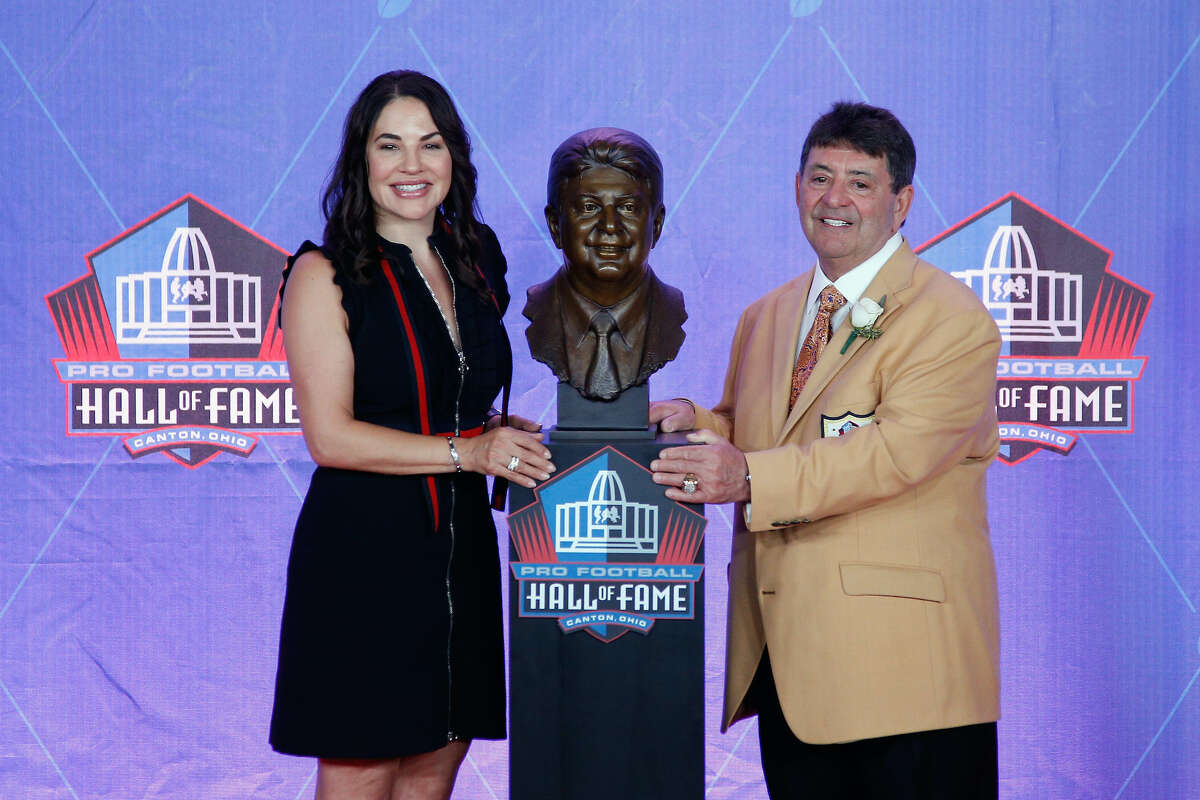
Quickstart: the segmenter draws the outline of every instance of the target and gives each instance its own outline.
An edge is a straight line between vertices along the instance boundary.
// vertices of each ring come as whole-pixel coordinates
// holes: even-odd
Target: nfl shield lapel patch
[[[821,416],[823,438],[837,437],[844,436],[852,430],[872,423],[874,419],[874,412],[861,415],[851,412],[847,412],[837,417]]]

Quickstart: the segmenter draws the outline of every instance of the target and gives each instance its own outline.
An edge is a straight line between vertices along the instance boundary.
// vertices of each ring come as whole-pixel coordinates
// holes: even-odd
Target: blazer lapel
[[[870,340],[856,336],[846,349],[845,354],[841,352],[852,329],[849,314],[841,324],[833,333],[795,405],[787,416],[776,443],[776,447],[787,439],[800,420],[834,377],[851,362],[857,352]],[[898,312],[904,302],[904,290],[911,284],[916,258],[906,240],[880,270],[863,295],[875,300],[886,295],[883,312],[874,324],[886,331],[888,319]]]
[[[795,364],[807,298],[814,274],[814,269],[796,279],[786,294],[780,298],[773,323],[771,358],[768,367],[771,429],[778,431],[783,427],[788,416],[788,404],[790,397],[792,376]]]

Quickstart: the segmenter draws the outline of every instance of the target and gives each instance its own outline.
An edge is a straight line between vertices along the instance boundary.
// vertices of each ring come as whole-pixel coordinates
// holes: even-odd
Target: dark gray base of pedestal
[[[694,619],[660,619],[646,635],[631,631],[606,644],[583,631],[564,633],[553,619],[518,617],[518,584],[510,570],[510,800],[654,800],[703,797],[704,770],[704,652],[703,577],[695,585]],[[563,439],[553,430],[547,442],[560,474],[609,445],[646,467],[663,447],[686,442],[677,433],[643,441]],[[533,492],[515,486],[510,489],[510,510],[522,509],[534,501]],[[520,559],[510,541],[510,559]],[[702,546],[696,560],[703,562]]]
[[[561,431],[578,431],[581,438],[588,438],[594,441],[612,438],[612,434],[628,432],[640,433],[643,438],[652,438],[653,434],[646,435],[648,428],[649,382],[625,390],[616,398],[610,401],[590,399],[584,397],[568,383],[560,382],[557,388],[557,429]]]

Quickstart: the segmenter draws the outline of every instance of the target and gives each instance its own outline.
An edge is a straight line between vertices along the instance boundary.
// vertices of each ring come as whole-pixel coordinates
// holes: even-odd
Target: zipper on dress
[[[447,674],[447,743],[459,740],[459,735],[454,731],[452,714],[453,706],[453,679],[451,658],[452,654],[452,643],[454,624],[454,606],[451,588],[451,571],[453,562],[455,542],[454,519],[456,495],[455,481],[450,481],[449,523],[450,549],[445,580],[449,622],[448,627],[446,656]]]
[[[451,579],[455,547],[455,536],[454,519],[456,500],[456,481],[450,480],[450,500],[448,512],[449,552],[445,576],[445,587],[449,621],[446,648],[447,688],[447,743],[457,741],[461,738],[453,729],[453,691],[452,646],[454,623],[454,606]],[[442,309],[430,285],[422,273],[422,279],[433,301],[443,318],[447,333],[458,357],[458,374],[459,378],[454,407],[454,436],[459,435],[461,430],[460,407],[467,369],[467,363],[461,344],[461,336],[456,340],[450,326],[450,321]],[[446,274],[451,290],[452,311],[457,322],[456,289],[453,278],[438,249],[433,247]]]

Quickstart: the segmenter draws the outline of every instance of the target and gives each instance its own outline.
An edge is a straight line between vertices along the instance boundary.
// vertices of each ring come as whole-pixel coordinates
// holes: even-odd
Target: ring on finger
[[[520,458],[514,455],[508,463],[507,468],[510,471],[516,471],[520,464]]]
[[[693,494],[697,491],[699,483],[698,475],[690,472],[685,474],[681,485],[682,491],[686,494]]]

